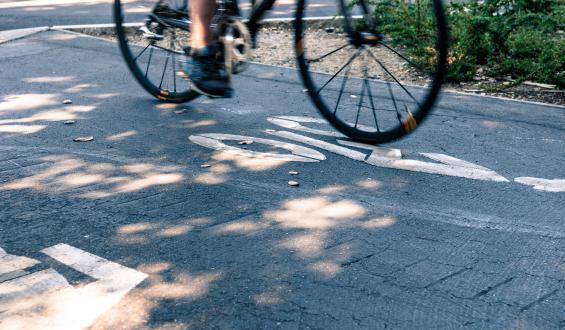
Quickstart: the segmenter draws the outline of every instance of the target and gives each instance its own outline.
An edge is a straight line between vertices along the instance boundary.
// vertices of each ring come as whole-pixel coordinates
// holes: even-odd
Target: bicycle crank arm
[[[220,39],[224,46],[224,51],[225,69],[228,76],[228,78],[231,82],[233,71],[233,56],[235,40],[233,34],[233,27],[229,26],[224,36],[223,35]]]

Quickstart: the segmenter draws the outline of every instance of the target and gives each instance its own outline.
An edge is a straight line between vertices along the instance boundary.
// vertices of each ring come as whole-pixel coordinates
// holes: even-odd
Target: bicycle
[[[337,0],[339,12],[331,21],[311,22],[304,19],[308,15],[307,0],[297,0],[294,27],[295,54],[300,76],[310,98],[323,117],[340,132],[355,140],[371,144],[388,142],[409,134],[423,121],[432,108],[440,90],[445,70],[447,54],[447,28],[441,0]],[[122,54],[131,72],[144,89],[159,100],[176,103],[187,102],[199,96],[187,83],[177,81],[178,58],[191,50],[182,47],[189,44],[190,36],[189,13],[185,4],[175,4],[165,0],[114,0],[114,16],[117,37]],[[244,71],[248,65],[251,48],[256,48],[261,19],[274,5],[275,0],[252,1],[250,14],[247,20],[243,19],[237,0],[218,0],[216,13],[212,25],[215,40],[224,46],[222,54],[230,76]],[[129,20],[138,20],[142,11],[146,20],[141,24],[131,24]],[[399,24],[412,24],[409,29],[401,29]]]

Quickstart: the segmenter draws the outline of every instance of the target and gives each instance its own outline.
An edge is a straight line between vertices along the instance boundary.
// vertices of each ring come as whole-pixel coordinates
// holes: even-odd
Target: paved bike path
[[[30,274],[50,274],[46,283],[57,283],[49,293],[41,292],[13,271],[0,275],[0,288],[42,297],[46,319],[58,308],[71,308],[59,289],[91,282],[99,264],[118,263],[132,277],[120,301],[107,298],[104,292],[88,296],[83,303],[100,306],[100,316],[90,323],[95,328],[219,327],[224,328],[380,328],[525,327],[558,328],[563,326],[565,259],[564,193],[560,181],[542,181],[565,178],[565,113],[563,108],[490,98],[445,93],[436,112],[409,138],[383,146],[370,161],[366,147],[335,148],[338,139],[302,131],[299,126],[330,130],[326,124],[300,122],[318,116],[304,93],[294,70],[255,65],[235,79],[236,97],[231,100],[198,99],[189,104],[174,106],[155,102],[132,80],[114,43],[58,32],[45,32],[0,46],[1,97],[0,108],[0,258],[26,257],[40,262],[18,264]],[[309,162],[284,162],[255,152],[285,152],[255,138],[269,139],[311,149],[304,155]],[[213,134],[247,135],[253,144],[223,141],[240,152],[214,150],[193,142],[216,144],[222,136]],[[15,322],[14,305],[20,297],[12,292],[11,300],[0,300],[0,309],[14,312],[0,314],[0,322]],[[71,268],[63,267],[46,252],[62,244]],[[93,261],[90,273],[67,255]],[[72,142],[78,136],[94,136],[93,142]],[[298,181],[299,187],[288,186],[288,180]],[[536,181],[539,189],[524,183]],[[72,104],[62,104],[62,99],[72,99]]]

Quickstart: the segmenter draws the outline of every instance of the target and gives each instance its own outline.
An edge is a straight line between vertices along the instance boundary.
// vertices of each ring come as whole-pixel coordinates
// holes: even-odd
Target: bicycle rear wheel
[[[312,23],[302,20],[307,15],[306,0],[298,0],[295,25],[295,51],[302,80],[314,104],[320,112],[336,129],[353,139],[368,143],[385,143],[399,138],[413,131],[429,113],[439,93],[444,73],[447,53],[447,31],[445,18],[440,0],[353,0],[339,0],[341,15],[330,22]]]
[[[183,46],[190,45],[190,34],[187,30],[171,25],[170,22],[185,23],[188,28],[187,14],[177,11],[172,7],[168,7],[168,3],[164,1],[151,0],[131,2],[132,1],[115,0],[113,8],[116,34],[121,52],[131,72],[140,85],[153,96],[162,101],[177,103],[187,102],[199,96],[199,94],[191,89],[188,83],[177,76],[179,61],[184,55]],[[170,19],[168,23],[160,19],[160,15],[155,15],[155,7],[159,3],[161,10]]]

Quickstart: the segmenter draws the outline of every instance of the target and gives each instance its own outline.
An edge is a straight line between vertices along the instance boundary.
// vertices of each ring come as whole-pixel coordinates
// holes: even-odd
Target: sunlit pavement
[[[46,32],[0,45],[0,305],[0,329],[63,328],[123,329],[246,328],[559,328],[565,326],[565,195],[564,188],[565,132],[565,109],[456,94],[445,95],[434,115],[411,137],[375,150],[308,129],[332,130],[310,118],[319,118],[303,91],[294,70],[255,66],[236,78],[236,98],[229,100],[198,99],[189,104],[175,106],[154,101],[134,82],[122,61],[115,44],[60,32]],[[72,142],[78,136],[94,136],[91,142]],[[299,182],[298,188],[287,184],[290,180]]]

